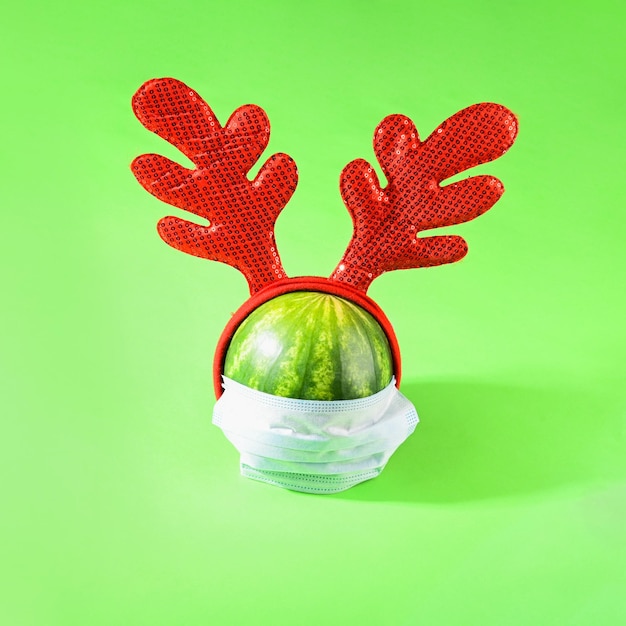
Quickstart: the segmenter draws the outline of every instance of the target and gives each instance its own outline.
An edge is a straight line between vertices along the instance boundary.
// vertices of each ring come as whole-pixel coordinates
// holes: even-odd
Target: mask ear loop
[[[342,297],[359,306],[372,315],[382,328],[387,337],[392,355],[393,372],[398,389],[401,377],[401,358],[399,346],[392,324],[379,306],[362,291],[348,284],[330,280],[326,278],[305,276],[286,279],[276,281],[251,296],[233,315],[227,324],[218,341],[213,364],[213,381],[216,398],[220,398],[223,392],[222,385],[222,374],[227,351],[233,336],[240,324],[255,310],[261,305],[274,298],[287,293],[299,291],[308,291],[321,292]]]

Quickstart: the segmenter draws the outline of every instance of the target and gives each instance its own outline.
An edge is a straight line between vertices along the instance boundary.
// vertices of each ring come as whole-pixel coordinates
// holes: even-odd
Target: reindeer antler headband
[[[141,185],[160,200],[210,221],[207,227],[172,216],[159,220],[158,231],[164,242],[188,254],[226,263],[244,273],[252,297],[235,313],[219,341],[215,359],[214,379],[217,396],[221,394],[221,370],[230,338],[243,319],[261,303],[288,291],[307,290],[323,291],[347,297],[373,314],[388,335],[394,360],[396,380],[400,380],[400,356],[393,328],[380,308],[365,293],[374,279],[386,271],[433,266],[459,261],[467,252],[467,244],[460,236],[419,237],[419,232],[472,220],[492,207],[505,190],[496,177],[479,175],[442,187],[439,183],[453,175],[502,156],[514,142],[518,127],[515,115],[505,107],[491,102],[473,105],[448,118],[423,142],[411,120],[403,115],[389,115],[375,128],[373,149],[389,184],[383,188],[370,164],[361,158],[348,164],[340,175],[340,191],[354,224],[353,235],[345,253],[330,278],[312,277],[287,278],[276,247],[274,228],[276,220],[296,189],[298,174],[294,161],[282,152],[268,158],[253,181],[246,176],[268,145],[270,126],[265,112],[255,104],[238,107],[223,128],[205,101],[184,83],[171,78],[147,80],[133,97],[133,111],[144,126],[180,149],[197,167],[189,170],[161,155],[147,154],[134,159],[131,168]]]

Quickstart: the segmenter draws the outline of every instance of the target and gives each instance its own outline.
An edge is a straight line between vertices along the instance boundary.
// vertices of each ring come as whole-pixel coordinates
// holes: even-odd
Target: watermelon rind
[[[277,396],[313,400],[343,400],[367,397],[382,390],[390,383],[393,373],[391,349],[384,331],[372,315],[351,301],[332,294],[312,291],[297,291],[278,296],[264,303],[252,312],[238,327],[232,338],[226,354],[223,373],[227,377],[251,388]]]

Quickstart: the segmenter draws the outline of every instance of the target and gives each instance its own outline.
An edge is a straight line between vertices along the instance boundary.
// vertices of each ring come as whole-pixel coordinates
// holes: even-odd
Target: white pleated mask
[[[414,430],[419,420],[414,405],[396,388],[394,379],[384,390],[363,399],[332,401],[302,400],[275,396],[252,389],[223,376],[224,392],[214,407],[213,423],[220,428],[240,453],[241,472],[244,476],[288,489],[312,493],[333,493],[345,490],[361,482],[378,476],[395,450]]]

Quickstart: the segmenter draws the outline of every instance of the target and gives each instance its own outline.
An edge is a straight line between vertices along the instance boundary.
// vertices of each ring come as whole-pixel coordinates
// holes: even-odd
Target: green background
[[[623,10],[617,0],[518,2],[219,2],[40,2],[2,9],[2,273],[0,623],[10,626],[263,624],[612,625],[626,622],[626,436],[624,296],[624,87]],[[160,241],[154,224],[171,210],[141,189],[128,166],[142,152],[178,153],[142,127],[132,114],[129,98],[146,79],[162,76],[178,77],[203,95],[223,123],[237,106],[251,101],[265,108],[273,126],[268,155],[281,150],[295,157],[300,173],[299,189],[277,222],[277,241],[288,274],[330,274],[350,238],[351,223],[338,192],[338,173],[354,157],[372,159],[371,134],[382,117],[395,112],[410,116],[424,138],[444,119],[474,102],[495,101],[510,107],[521,120],[518,141],[503,158],[474,170],[500,176],[508,191],[488,215],[448,230],[466,237],[471,251],[464,261],[445,267],[389,273],[375,281],[369,292],[393,321],[403,353],[403,389],[422,417],[416,432],[395,454],[380,478],[335,496],[312,496],[277,489],[239,477],[237,453],[212,423],[211,365],[214,346],[231,313],[248,297],[245,280],[235,269],[180,254]]]

